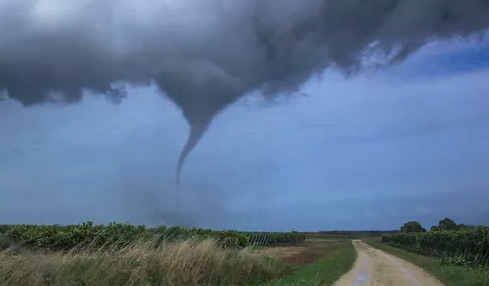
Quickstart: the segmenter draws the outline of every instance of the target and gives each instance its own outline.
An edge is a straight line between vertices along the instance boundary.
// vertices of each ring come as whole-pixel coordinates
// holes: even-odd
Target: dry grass
[[[282,267],[256,253],[252,253],[248,249],[240,250],[223,249],[213,240],[198,241],[193,239],[175,243],[164,243],[155,247],[154,243],[137,243],[121,250],[105,250],[76,253],[24,253],[20,255],[12,255],[5,252],[0,253],[0,285],[24,285],[28,286],[45,285],[174,285],[244,285],[279,277],[284,271]]]

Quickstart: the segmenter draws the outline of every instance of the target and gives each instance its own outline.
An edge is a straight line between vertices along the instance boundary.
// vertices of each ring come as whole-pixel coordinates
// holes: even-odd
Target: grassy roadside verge
[[[223,249],[216,240],[211,239],[207,240],[189,239],[184,241],[174,242],[151,243],[146,241],[137,242],[124,248],[104,249],[89,251],[67,252],[30,251],[26,249],[17,254],[9,251],[0,251],[0,285],[38,286],[61,285],[81,286],[86,285],[100,286],[121,285],[255,285],[261,282],[279,278],[290,273],[281,265],[256,253],[252,253],[249,249]]]
[[[351,240],[344,240],[328,253],[325,257],[305,266],[301,267],[292,274],[277,280],[263,284],[264,285],[285,285],[289,286],[300,285],[319,285],[323,286],[331,285],[352,268],[357,255],[353,246]]]
[[[485,286],[489,285],[489,272],[461,266],[441,265],[437,259],[410,252],[399,248],[397,248],[373,239],[363,239],[363,241],[373,247],[377,248],[414,264],[423,269],[438,279],[447,286]]]

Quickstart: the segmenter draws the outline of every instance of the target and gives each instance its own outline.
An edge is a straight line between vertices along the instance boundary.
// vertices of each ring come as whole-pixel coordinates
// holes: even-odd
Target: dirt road
[[[352,270],[341,278],[335,285],[336,286],[415,286],[442,286],[444,285],[421,269],[410,263],[372,247],[356,239],[353,243],[358,255],[357,259]]]

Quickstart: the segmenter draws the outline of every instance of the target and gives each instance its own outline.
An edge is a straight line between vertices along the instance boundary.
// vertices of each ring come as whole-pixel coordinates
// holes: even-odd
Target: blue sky
[[[309,95],[282,98],[270,105],[250,96],[220,114],[188,160],[183,173],[181,204],[188,220],[200,227],[252,230],[274,230],[395,229],[408,220],[419,220],[427,228],[446,216],[467,224],[489,224],[489,182],[486,174],[489,164],[489,122],[488,99],[489,53],[487,37],[478,42],[447,42],[430,45],[402,64],[370,74],[346,78],[332,71],[325,72],[320,79],[311,79],[301,91]],[[187,136],[188,128],[179,110],[167,99],[158,94],[154,87],[130,89],[128,98],[119,105],[110,104],[101,97],[88,96],[78,105],[22,107],[18,102],[8,101],[1,105],[0,138],[0,216],[3,223],[73,223],[90,220],[97,222],[126,221],[151,225],[160,223],[161,213],[173,212],[175,166],[179,152]]]

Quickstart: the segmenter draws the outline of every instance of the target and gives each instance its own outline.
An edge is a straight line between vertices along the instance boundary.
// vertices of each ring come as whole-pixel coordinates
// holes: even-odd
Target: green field
[[[193,228],[170,227],[149,228],[124,224],[97,225],[87,223],[80,225],[61,226],[57,225],[0,225],[0,260],[2,264],[0,271],[0,285],[24,285],[28,286],[43,285],[319,285],[327,285],[335,281],[352,266],[355,259],[355,253],[350,240],[338,236],[334,238],[317,237],[313,239],[305,239],[306,235],[297,232],[283,233],[267,233],[267,242],[263,246],[255,247],[253,242],[258,238],[263,243],[262,235],[255,233],[232,231],[218,231]],[[281,252],[295,252],[292,256],[282,257]]]

